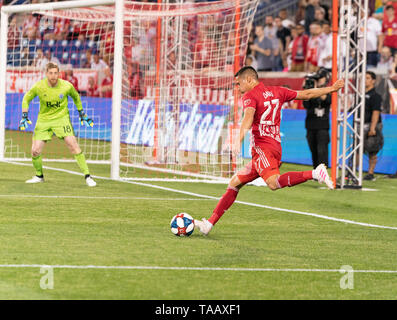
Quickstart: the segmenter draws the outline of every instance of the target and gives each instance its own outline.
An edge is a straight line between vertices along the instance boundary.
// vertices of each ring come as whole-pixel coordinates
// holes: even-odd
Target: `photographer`
[[[330,94],[314,99],[308,100],[303,102],[303,105],[307,112],[305,123],[305,127],[307,131],[306,137],[312,154],[312,160],[314,168],[323,163],[328,167],[328,145],[330,140],[329,133],[329,115],[331,103],[331,95]],[[330,79],[330,74],[326,69],[320,68],[317,73],[307,75],[305,78],[304,89],[318,88],[325,87],[328,83]]]
[[[384,139],[382,131],[382,120],[381,115],[382,97],[375,91],[376,74],[370,71],[367,71],[365,84],[366,94],[365,105],[364,128],[364,153],[369,156],[369,165],[368,174],[363,178],[364,180],[373,181],[375,180],[374,172],[377,161],[377,154],[382,148],[384,144]]]

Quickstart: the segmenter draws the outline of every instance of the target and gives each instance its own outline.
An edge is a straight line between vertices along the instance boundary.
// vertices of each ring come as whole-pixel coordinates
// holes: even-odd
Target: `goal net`
[[[242,109],[233,86],[234,73],[243,65],[257,0],[241,0],[192,3],[147,3],[124,1],[123,16],[118,16],[113,2],[98,0],[97,5],[81,6],[86,1],[79,1],[79,8],[54,5],[48,8],[31,5],[28,11],[8,13],[7,25],[6,84],[4,159],[29,160],[32,135],[39,108],[39,100],[32,100],[29,111],[29,116],[33,123],[25,133],[18,130],[23,95],[35,82],[45,76],[43,67],[47,61],[54,61],[60,64],[62,78],[72,82],[81,95],[84,110],[95,122],[94,128],[87,128],[80,125],[77,112],[71,100],[69,106],[70,114],[76,137],[88,161],[109,164],[117,167],[118,177],[133,178],[138,176],[159,177],[170,177],[221,178],[230,177],[243,160],[231,156],[232,132],[237,130]],[[68,161],[73,159],[64,144],[55,137],[47,144],[43,154],[44,160]],[[121,68],[117,69],[115,62],[115,39],[119,35],[122,39],[122,59]],[[122,35],[115,34],[115,21],[121,18],[123,22]],[[121,103],[115,104],[113,89],[121,87]],[[120,125],[113,126],[112,114],[116,109],[120,114]],[[121,86],[113,86],[113,78],[120,71]],[[111,144],[119,144],[120,148],[113,149]],[[119,149],[119,155],[111,154]],[[119,139],[112,139],[115,133]]]

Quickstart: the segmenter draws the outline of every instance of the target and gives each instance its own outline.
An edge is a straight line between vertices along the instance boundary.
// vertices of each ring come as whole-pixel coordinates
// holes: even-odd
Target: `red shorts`
[[[281,165],[281,152],[275,150],[269,149],[265,149],[258,147],[252,147],[252,160],[246,166],[246,167],[237,173],[237,176],[241,182],[245,184],[254,180],[261,176],[265,182],[272,175],[280,174],[279,168]]]

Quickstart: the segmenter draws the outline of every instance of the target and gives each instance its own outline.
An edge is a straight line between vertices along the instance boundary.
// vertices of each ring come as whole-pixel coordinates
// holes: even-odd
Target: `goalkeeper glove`
[[[88,117],[84,112],[83,110],[80,110],[79,113],[81,125],[84,125],[88,127],[93,127],[94,123],[92,119],[88,118]]]
[[[20,121],[19,125],[19,129],[23,131],[27,129],[28,128],[28,124],[32,124],[32,123],[28,118],[28,114],[27,112],[23,112],[22,115],[22,119]]]

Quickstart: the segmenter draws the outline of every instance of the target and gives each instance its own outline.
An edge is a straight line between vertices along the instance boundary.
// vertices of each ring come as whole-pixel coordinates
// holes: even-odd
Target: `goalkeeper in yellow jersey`
[[[84,155],[78,144],[70,119],[68,107],[68,95],[72,98],[79,113],[81,123],[93,127],[93,121],[84,113],[80,97],[78,93],[70,82],[59,79],[59,68],[57,64],[51,62],[46,65],[46,78],[35,83],[33,87],[24,95],[22,103],[22,118],[19,125],[19,130],[25,130],[31,122],[28,117],[29,103],[38,95],[40,102],[40,109],[34,131],[32,145],[32,160],[36,175],[31,179],[26,181],[26,183],[37,183],[44,182],[44,179],[41,154],[46,142],[49,141],[54,133],[59,138],[64,140],[68,148],[76,160],[78,165],[85,176],[86,185],[93,187],[97,185],[90,175],[86,160]]]

